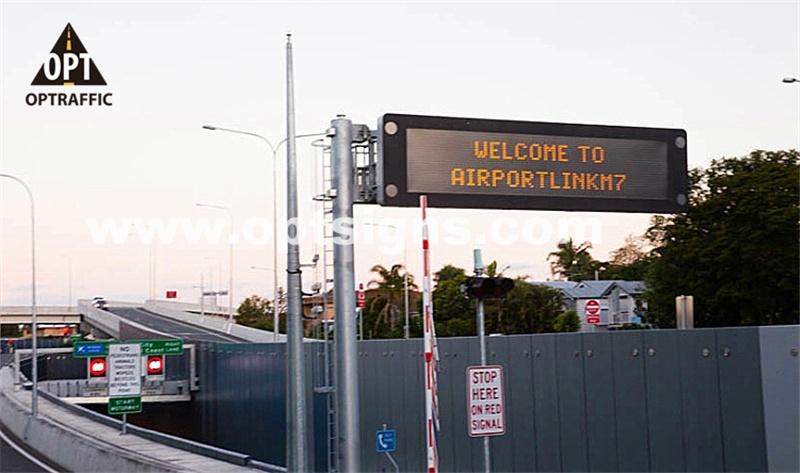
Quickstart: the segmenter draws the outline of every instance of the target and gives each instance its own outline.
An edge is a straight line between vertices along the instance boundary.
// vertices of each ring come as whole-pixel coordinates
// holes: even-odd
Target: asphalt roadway
[[[109,307],[108,311],[120,317],[164,333],[166,333],[189,342],[196,342],[201,341],[225,343],[240,343],[245,341],[236,337],[205,329],[164,317],[147,310],[140,308],[135,308]]]
[[[37,472],[45,472],[49,473],[57,470],[53,469],[36,458],[21,447],[18,442],[7,435],[4,431],[0,430],[0,472],[6,473]]]

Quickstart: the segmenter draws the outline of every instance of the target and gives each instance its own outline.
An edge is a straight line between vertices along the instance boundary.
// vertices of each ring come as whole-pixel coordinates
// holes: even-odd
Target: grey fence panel
[[[581,337],[572,335],[557,335],[556,339],[558,396],[562,471],[588,471],[586,424],[586,416],[583,371],[583,362]]]
[[[798,352],[800,341],[800,327],[796,326],[785,327],[760,327],[759,332],[761,359],[762,389],[764,404],[765,430],[769,471],[800,471],[800,455],[798,451],[800,443],[800,407],[797,402],[800,397],[800,367]]]
[[[457,351],[462,348],[457,340],[447,339],[442,339],[439,343],[440,363],[439,367],[438,380],[441,387],[438,392],[440,409],[440,420],[441,432],[437,437],[440,469],[445,472],[456,471],[456,459],[461,452],[457,445],[459,441],[458,429],[456,425],[458,413],[454,404],[456,398],[465,395],[461,392],[454,391],[453,387],[457,382],[456,377],[463,376],[459,371]],[[420,387],[419,392],[424,395]]]
[[[685,419],[685,435],[687,471],[724,471],[725,467],[723,459],[719,395],[716,338],[713,330],[690,330],[680,334],[680,364],[682,375],[683,400]]]
[[[491,451],[492,471],[507,472],[514,471],[513,464],[514,451],[512,439],[514,431],[509,430],[508,419],[506,415],[505,435],[491,437],[490,441]],[[498,365],[503,367],[504,379],[504,389],[505,397],[504,402],[507,407],[513,405],[509,390],[508,374],[510,362],[509,361],[509,337],[497,337],[488,337],[488,356],[487,360],[490,365]],[[525,430],[520,430],[517,434],[524,435]]]
[[[505,415],[508,431],[507,436],[513,447],[513,463],[511,470],[521,472],[536,471],[536,449],[532,447],[539,441],[534,432],[535,421],[534,386],[531,345],[530,337],[524,336],[510,336],[509,341],[509,361],[505,371],[505,379],[507,395],[506,399],[507,407]]]
[[[627,331],[614,334],[612,342],[616,408],[618,466],[620,471],[649,471],[649,466],[646,389],[644,371],[644,357],[642,343],[642,335],[640,331]]]
[[[405,401],[403,393],[403,385],[407,382],[403,375],[403,348],[408,344],[403,340],[395,340],[388,343],[388,366],[387,366],[390,409],[388,428],[396,428],[406,423],[406,416],[404,410]],[[392,465],[385,461],[388,471],[392,471]],[[407,432],[403,432],[403,437],[407,437]],[[404,449],[399,451],[405,453],[409,451]],[[405,426],[403,430],[408,430],[408,426]]]
[[[424,417],[423,405],[424,401],[420,388],[422,368],[422,358],[416,355],[422,347],[422,341],[416,340],[402,344],[400,364],[402,371],[402,381],[398,392],[402,393],[403,401],[403,431],[398,433],[398,447],[403,452],[398,459],[402,471],[421,471],[422,462],[418,455],[409,455],[408,452],[418,452],[424,450],[423,429],[420,428],[418,420]]]
[[[361,413],[362,437],[362,468],[366,471],[378,471],[382,460],[375,451],[374,444],[374,430],[379,418],[379,404],[384,396],[383,381],[383,367],[380,362],[381,345],[374,342],[369,342],[365,344],[363,367],[365,371],[361,372],[365,378],[361,382],[362,391],[360,395],[364,397],[364,408]]]
[[[727,471],[765,471],[767,467],[765,444],[762,395],[760,384],[761,375],[758,328],[745,328],[741,329],[721,329],[716,331],[718,352],[722,355],[719,359],[719,380],[725,462]]]
[[[535,437],[537,441],[534,447],[536,449],[537,467],[536,471],[561,471],[561,458],[559,436],[560,436],[559,407],[556,374],[556,364],[555,335],[540,335],[531,339],[532,343],[534,372],[534,393],[536,410],[535,415]]]
[[[480,449],[480,440],[468,437],[466,390],[466,370],[468,366],[478,364],[479,360],[478,345],[473,340],[463,339],[453,340],[453,345],[449,347],[451,354],[450,386],[442,385],[439,391],[440,396],[444,391],[448,391],[449,407],[456,413],[450,425],[443,425],[441,438],[448,434],[454,441],[454,450],[458,453],[455,457],[453,465],[442,465],[445,471],[474,471],[482,462],[482,456],[478,457],[479,463],[474,463],[476,457],[475,450]],[[474,358],[470,358],[470,347],[472,347]],[[447,408],[442,404],[442,409]]]
[[[649,437],[650,467],[652,471],[661,472],[684,471],[686,463],[683,430],[683,409],[679,360],[678,331],[672,330],[660,330],[644,332],[645,367],[647,392],[647,406]]]
[[[618,471],[615,413],[615,387],[612,366],[612,356],[611,333],[583,334],[584,375],[586,394],[587,445],[589,466],[588,471]]]
[[[798,327],[645,331],[587,334],[548,334],[489,338],[489,362],[505,367],[507,435],[493,438],[493,471],[788,471],[798,471]],[[248,454],[270,463],[285,464],[286,368],[285,347],[281,344],[224,345],[200,344],[197,353],[200,390],[194,393],[193,408],[199,441]],[[384,423],[398,431],[398,458],[402,471],[425,471],[424,357],[421,340],[363,341],[359,345],[362,463],[363,471],[392,471],[385,457],[375,452],[375,433]],[[466,367],[479,364],[479,350],[476,338],[440,339],[439,401],[442,430],[437,434],[442,472],[482,471],[483,464],[482,440],[468,437]],[[309,394],[309,461],[316,472],[327,468],[327,438],[324,395]],[[316,346],[308,345],[306,365],[311,390],[312,368],[319,370],[317,357],[312,357]]]

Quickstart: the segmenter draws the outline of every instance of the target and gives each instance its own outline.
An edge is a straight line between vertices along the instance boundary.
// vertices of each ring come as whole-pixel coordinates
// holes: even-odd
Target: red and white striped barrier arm
[[[425,393],[426,417],[425,422],[427,454],[427,473],[438,473],[438,454],[436,440],[436,433],[439,429],[438,392],[437,367],[439,357],[434,325],[431,285],[431,277],[429,247],[429,235],[427,223],[427,196],[420,196],[420,202],[422,213],[423,280],[423,297],[425,368]]]

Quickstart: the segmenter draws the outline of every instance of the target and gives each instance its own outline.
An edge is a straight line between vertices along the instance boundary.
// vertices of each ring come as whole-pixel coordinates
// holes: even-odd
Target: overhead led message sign
[[[428,205],[433,207],[642,212],[665,213],[685,210],[687,188],[686,135],[684,130],[451,118],[387,114],[381,119],[380,158],[378,162],[378,201],[385,206],[416,206],[420,194],[428,195]]]

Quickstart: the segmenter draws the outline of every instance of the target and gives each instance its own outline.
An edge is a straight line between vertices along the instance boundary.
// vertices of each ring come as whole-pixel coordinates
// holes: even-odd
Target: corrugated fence
[[[636,331],[489,337],[489,363],[504,366],[507,434],[492,439],[492,471],[798,471],[798,428],[798,326],[784,327]],[[285,357],[283,344],[219,345],[201,346],[198,359],[201,388],[194,403],[202,441],[245,453],[273,463],[285,464]],[[375,432],[385,424],[398,431],[398,449],[395,455],[402,471],[423,471],[425,454],[423,425],[422,342],[418,339],[365,341],[359,343],[362,466],[365,471],[393,471],[386,457],[375,452]],[[481,439],[467,437],[466,368],[479,362],[478,344],[475,338],[440,339],[439,397],[442,427],[438,435],[441,471],[482,471]],[[308,419],[310,460],[316,471],[327,471],[327,437],[324,395],[313,393],[311,381],[321,368],[320,344],[307,344],[308,404],[312,416]]]

